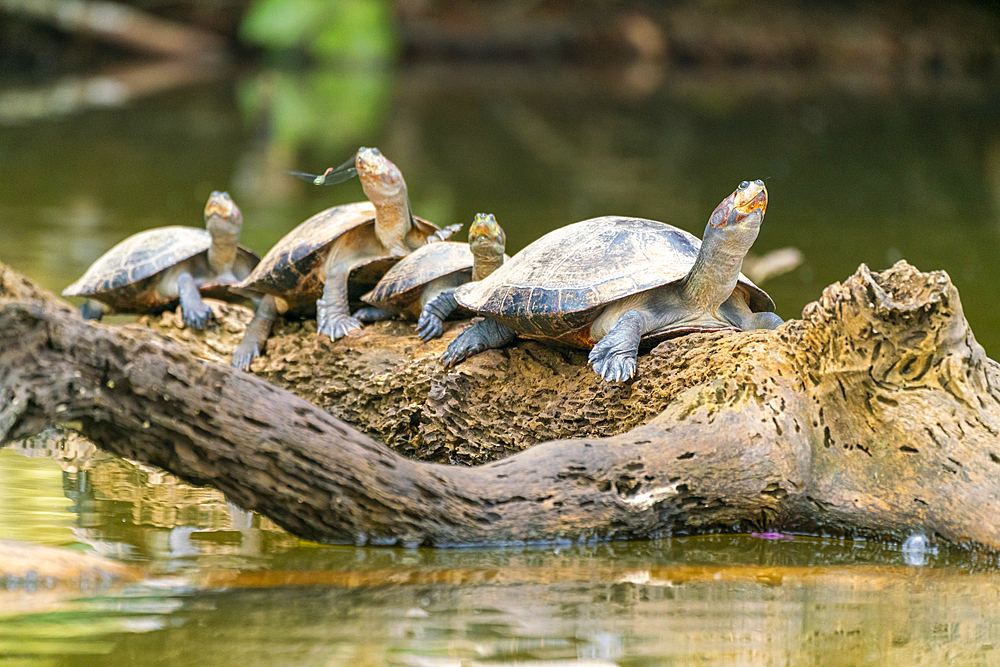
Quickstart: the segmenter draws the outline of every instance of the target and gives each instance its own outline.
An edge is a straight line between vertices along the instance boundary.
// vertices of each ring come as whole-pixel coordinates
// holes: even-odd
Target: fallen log
[[[429,352],[399,342],[394,326],[372,327],[354,340],[319,342],[305,324],[292,325],[272,343],[260,370],[291,385],[326,388],[321,398],[340,393],[344,407],[357,395],[347,380],[381,367],[383,379],[368,377],[365,396],[386,388],[376,412],[402,411],[408,424],[417,409],[486,438],[504,421],[505,432],[574,434],[583,422],[595,433],[627,424],[625,433],[548,441],[502,460],[471,468],[412,462],[315,406],[255,376],[194,358],[189,348],[155,331],[90,324],[49,303],[0,304],[0,443],[32,434],[55,422],[72,423],[99,446],[116,454],[159,466],[191,482],[216,486],[244,508],[259,511],[299,536],[320,541],[441,546],[591,539],[639,539],[674,534],[728,530],[780,530],[901,539],[914,531],[956,544],[1000,549],[1000,403],[998,367],[978,345],[963,315],[957,291],[943,271],[925,274],[902,262],[877,275],[863,266],[778,330],[694,335],[668,341],[640,360],[637,383],[604,384],[582,365],[581,354],[522,342],[506,350],[491,351],[446,372]],[[557,378],[538,397],[532,394],[538,368]],[[539,416],[537,407],[554,402],[576,413]],[[496,401],[503,390],[522,400]]]

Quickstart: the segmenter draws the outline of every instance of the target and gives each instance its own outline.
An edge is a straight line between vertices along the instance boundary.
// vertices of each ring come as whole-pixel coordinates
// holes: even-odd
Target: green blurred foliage
[[[242,82],[239,88],[239,102],[244,119],[267,116],[273,140],[284,146],[298,149],[307,146],[330,155],[349,154],[347,147],[371,135],[384,122],[389,102],[391,80],[387,71],[346,71],[312,70],[297,73],[270,70]]]
[[[398,53],[399,47],[394,30],[390,5],[382,0],[255,0],[246,15],[240,30],[241,36],[247,42],[278,51],[300,49],[321,61],[380,62],[393,59]]]

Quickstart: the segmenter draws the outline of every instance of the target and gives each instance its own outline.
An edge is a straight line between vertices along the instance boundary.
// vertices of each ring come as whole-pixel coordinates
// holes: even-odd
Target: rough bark
[[[797,319],[774,331],[694,335],[666,342],[642,359],[635,384],[605,385],[583,366],[582,354],[521,342],[507,350],[491,351],[447,372],[435,363],[436,348],[389,337],[401,324],[370,328],[359,337],[333,344],[316,341],[309,325],[291,325],[277,337],[260,369],[270,378],[311,391],[351,413],[373,415],[400,430],[418,414],[445,423],[455,442],[463,429],[484,439],[499,428],[509,438],[586,436],[546,442],[505,459],[473,468],[416,462],[403,458],[325,412],[257,377],[193,358],[189,349],[156,332],[83,323],[71,313],[34,304],[0,305],[0,442],[35,432],[55,421],[76,422],[83,433],[107,450],[164,468],[190,481],[215,485],[241,506],[262,512],[301,537],[327,541],[447,545],[600,538],[619,539],[732,529],[774,529],[899,538],[917,530],[950,542],[1000,548],[1000,400],[997,363],[987,358],[965,321],[957,292],[944,272],[925,274],[904,263],[874,275],[864,265],[845,283],[832,285]],[[362,390],[350,383],[377,371]]]

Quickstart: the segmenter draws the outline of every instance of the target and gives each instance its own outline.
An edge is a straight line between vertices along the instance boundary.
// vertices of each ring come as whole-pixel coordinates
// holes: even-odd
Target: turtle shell
[[[466,282],[471,276],[474,258],[467,243],[449,242],[439,242],[425,245],[418,248],[404,258],[386,273],[371,292],[361,298],[367,303],[382,308],[397,311],[404,309],[419,298],[422,289],[430,282],[453,273],[463,272],[467,274]]]
[[[456,290],[455,297],[460,305],[503,323],[529,337],[573,340],[564,336],[592,323],[605,305],[620,299],[678,281],[686,276],[699,252],[701,241],[692,234],[662,222],[635,218],[607,216],[576,223],[554,230],[529,245],[484,280],[466,284]],[[752,311],[774,311],[774,304],[769,296],[740,273],[737,291],[745,296]]]
[[[289,311],[306,313],[315,311],[315,301],[322,296],[324,286],[323,265],[333,244],[347,232],[367,226],[372,237],[375,233],[375,206],[367,201],[336,206],[319,212],[300,224],[276,243],[247,278],[235,287],[245,293],[273,294],[287,302]],[[354,267],[349,276],[349,299],[353,302],[358,300],[362,294],[372,289],[386,272],[402,258],[398,256],[374,255]],[[439,231],[438,227],[427,221],[414,216],[415,229],[427,237]]]
[[[211,245],[211,236],[208,230],[183,226],[169,226],[140,232],[121,241],[92,264],[81,278],[62,291],[63,296],[84,296],[93,298],[108,304],[119,310],[144,309],[167,306],[178,299],[165,299],[155,291],[161,272],[205,252],[207,265],[207,253]],[[238,278],[246,277],[261,259],[247,247],[239,246],[232,273]],[[232,297],[227,288],[212,280],[198,283],[200,291],[211,296]],[[196,282],[200,276],[195,274]]]

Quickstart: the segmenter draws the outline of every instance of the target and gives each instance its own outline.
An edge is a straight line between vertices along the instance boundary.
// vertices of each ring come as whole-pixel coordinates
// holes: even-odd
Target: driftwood
[[[898,538],[917,531],[952,543],[1000,548],[1000,401],[998,367],[974,340],[956,290],[944,272],[925,274],[902,262],[878,275],[863,266],[845,283],[833,285],[797,319],[774,331],[689,336],[664,343],[641,360],[635,384],[604,384],[583,365],[583,354],[522,342],[506,350],[491,351],[446,372],[435,363],[436,347],[391,337],[403,323],[371,328],[349,341],[318,342],[307,324],[285,325],[256,369],[265,375],[372,423],[405,443],[437,443],[455,459],[463,431],[473,436],[469,452],[503,453],[490,442],[587,434],[582,438],[547,441],[503,460],[471,468],[409,461],[313,405],[249,374],[195,359],[188,348],[157,332],[85,323],[50,302],[0,304],[0,442],[25,436],[56,422],[71,422],[99,446],[119,455],[155,464],[195,483],[212,484],[241,506],[263,513],[294,533],[315,540],[418,545],[454,545],[599,538],[621,539],[724,530],[778,530]],[[209,355],[207,341],[192,339],[194,346]],[[407,441],[404,424],[419,435]]]

